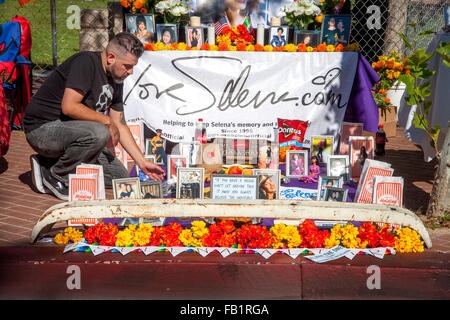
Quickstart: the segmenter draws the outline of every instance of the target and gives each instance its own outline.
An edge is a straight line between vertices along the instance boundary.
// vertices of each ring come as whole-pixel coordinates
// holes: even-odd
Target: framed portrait
[[[342,188],[343,184],[343,179],[342,177],[334,176],[319,176],[318,185],[318,200],[323,200],[324,198],[324,194],[325,188],[329,187],[338,188]]]
[[[347,201],[348,189],[331,187],[326,187],[325,189],[324,200],[326,201],[345,202]]]
[[[349,137],[352,136],[362,136],[363,134],[363,123],[357,123],[343,122],[341,126],[340,139],[339,149],[339,153],[343,155],[348,155],[349,153]]]
[[[177,177],[176,198],[185,199],[193,199],[197,198],[204,199],[204,168],[177,168]]]
[[[166,149],[166,141],[167,140],[162,137],[162,131],[158,129],[156,133],[156,135],[149,139],[146,139],[145,146],[145,156],[154,155],[155,157],[155,163],[158,164],[165,164],[167,159],[167,156],[165,151]]]
[[[315,155],[318,159],[319,165],[326,165],[327,161],[328,161],[328,157],[334,154],[334,136],[311,136],[311,142],[310,146],[311,152],[311,157]]]
[[[279,26],[275,27],[270,27],[269,32],[269,43],[272,47],[276,47],[287,46],[285,45],[289,43],[289,27],[287,26]]]
[[[306,45],[306,46],[310,46],[314,48],[318,46],[320,43],[321,38],[320,37],[320,31],[302,30],[295,30],[294,35],[294,41],[295,45],[298,45],[302,43]]]
[[[177,28],[176,24],[158,24],[156,25],[157,37],[157,41],[161,42],[164,46],[168,46],[172,44],[173,43],[177,43],[178,41],[178,35]]]
[[[330,176],[335,176],[342,177],[344,181],[348,181],[349,179],[349,173],[350,169],[349,156],[347,155],[333,155],[328,157],[327,170],[327,175]]]
[[[254,173],[258,178],[258,199],[267,199],[265,200],[279,199],[280,181],[281,171],[277,169],[254,169]]]
[[[168,162],[167,175],[168,179],[173,179],[177,177],[177,169],[180,168],[187,168],[188,166],[188,160],[186,156],[176,155],[169,155],[168,158]]]
[[[225,199],[246,200],[250,200],[257,199],[258,195],[258,176],[252,175],[233,175],[211,174],[210,191],[210,199]]]
[[[144,199],[161,198],[163,197],[162,188],[162,183],[159,181],[145,181],[140,183],[141,191],[141,197]]]
[[[360,178],[365,159],[374,159],[374,150],[375,142],[373,136],[349,136],[350,154],[350,167],[351,179],[358,179]]]
[[[185,27],[186,37],[186,44],[191,47],[196,47],[200,49],[204,42],[204,29],[201,27],[197,27],[187,26]]]
[[[134,178],[112,179],[114,199],[137,199],[141,198],[141,193],[140,182],[139,178]]]
[[[155,39],[155,20],[154,15],[150,14],[125,14],[126,31],[135,35],[143,44],[152,43],[156,42]]]
[[[322,23],[321,32],[321,43],[326,43],[326,45],[337,45],[341,44],[346,47],[349,43],[351,29],[352,15],[324,15]]]
[[[303,176],[308,175],[308,150],[288,150],[286,153],[286,176],[291,177],[299,177]]]
[[[140,179],[141,183],[143,181],[153,181],[141,170],[140,170],[139,166],[136,165],[136,176]],[[156,156],[154,155],[149,155],[144,158],[153,163],[156,163]]]
[[[191,141],[193,142],[185,143],[180,143],[180,155],[187,157],[189,166],[194,166],[198,165],[202,163],[202,144],[198,141]]]

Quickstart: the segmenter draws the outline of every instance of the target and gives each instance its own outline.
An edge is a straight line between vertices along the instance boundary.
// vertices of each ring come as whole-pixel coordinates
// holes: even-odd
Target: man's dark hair
[[[115,48],[125,55],[127,53],[131,53],[137,57],[137,59],[141,57],[144,51],[144,46],[138,38],[132,34],[127,32],[121,32],[116,34],[114,38],[108,43],[106,50],[108,53],[111,48]]]

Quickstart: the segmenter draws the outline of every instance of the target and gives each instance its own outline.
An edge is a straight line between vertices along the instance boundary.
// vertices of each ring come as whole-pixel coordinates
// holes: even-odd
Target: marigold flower
[[[296,226],[289,225],[287,226],[282,223],[277,224],[270,228],[270,233],[272,237],[272,243],[273,248],[296,248],[301,244],[302,240],[298,230]]]
[[[334,45],[327,45],[326,47],[326,51],[329,52],[334,52],[335,48]]]
[[[326,52],[327,50],[327,45],[324,43],[320,44],[319,45],[317,48],[317,51],[320,52]]]
[[[260,44],[256,44],[254,47],[255,51],[260,52],[264,51],[264,46],[263,46]]]
[[[307,47],[306,44],[302,43],[300,43],[297,47],[298,52],[305,52],[307,51]]]
[[[209,43],[205,43],[201,46],[200,50],[210,51],[208,50],[210,50],[210,46]]]
[[[247,47],[246,48],[246,44],[242,43],[238,43],[236,47],[236,50],[239,51],[246,51]]]
[[[232,45],[230,45],[228,49],[230,50],[228,51],[237,51],[237,50],[236,46]]]
[[[218,50],[221,51],[228,51],[229,47],[229,45],[225,43],[220,43],[218,47]]]
[[[186,43],[182,42],[178,43],[178,45],[177,50],[184,51],[185,51],[187,46]]]
[[[57,244],[67,244],[69,241],[69,237],[64,235],[65,234],[59,233],[54,237],[53,241]]]
[[[267,52],[272,52],[273,51],[273,47],[270,45],[265,45],[264,47],[264,51]]]
[[[421,239],[419,234],[415,231],[407,227],[396,231],[395,249],[400,253],[419,252],[424,252],[424,243]]]
[[[286,51],[289,52],[295,52],[297,51],[297,47],[294,44],[290,43],[291,44],[287,44],[286,47]]]
[[[306,51],[309,52],[313,52],[314,50],[314,48],[310,46],[307,46]]]
[[[255,46],[252,44],[250,44],[246,46],[246,50],[247,52],[251,52],[255,51]]]
[[[218,51],[219,49],[219,47],[218,46],[214,44],[215,45],[211,45],[210,47],[210,51]]]

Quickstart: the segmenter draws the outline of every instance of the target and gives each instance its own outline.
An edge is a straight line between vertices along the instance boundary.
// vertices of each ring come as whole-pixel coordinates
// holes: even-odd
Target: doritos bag
[[[303,150],[303,141],[306,131],[310,122],[307,121],[282,119],[278,118],[278,127],[279,149],[279,162],[285,162],[286,158],[286,152],[289,150]]]

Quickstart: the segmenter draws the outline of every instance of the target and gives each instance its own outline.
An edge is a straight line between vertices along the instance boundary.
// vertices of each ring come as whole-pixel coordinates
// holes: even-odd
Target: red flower
[[[106,225],[102,222],[93,226],[88,228],[85,232],[84,236],[86,241],[90,244],[97,243],[100,245],[110,246],[114,246],[116,241],[116,236],[118,232],[117,226],[110,223]]]
[[[302,242],[301,247],[306,248],[319,248],[323,247],[325,241],[330,235],[327,230],[320,231],[313,221],[306,219],[303,223],[299,225],[299,232],[302,238]]]
[[[162,234],[161,232],[161,237],[162,243],[166,246],[170,247],[171,246],[183,246],[182,242],[178,239],[183,229],[180,224],[176,223],[170,223],[170,225],[168,226],[163,227]]]
[[[236,234],[237,242],[240,247],[249,248],[270,248],[272,245],[272,238],[269,232],[265,226],[253,225],[244,225],[239,229],[237,230]]]
[[[204,235],[202,239],[203,245],[206,247],[231,247],[236,244],[236,240],[235,227],[232,221],[228,220],[229,221],[223,221],[214,224],[209,227],[209,233]]]

